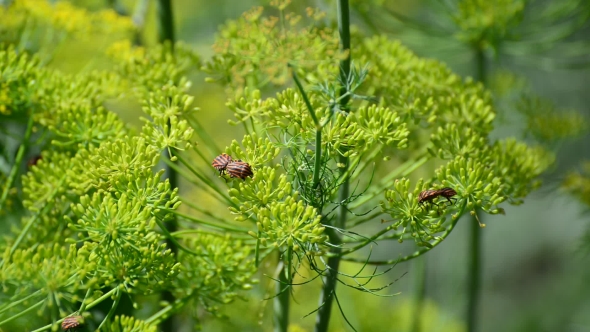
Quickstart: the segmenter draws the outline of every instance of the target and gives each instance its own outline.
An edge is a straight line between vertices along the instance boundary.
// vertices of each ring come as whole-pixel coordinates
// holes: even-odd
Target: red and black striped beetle
[[[455,190],[449,187],[446,187],[441,189],[435,190],[426,190],[421,192],[418,197],[418,201],[419,205],[423,205],[427,203],[430,203],[438,206],[438,204],[433,202],[433,200],[440,196],[441,196],[447,199],[451,205],[454,204],[452,200],[456,200],[456,198],[451,198],[457,194]]]
[[[80,323],[81,316],[69,316],[71,317],[67,317],[62,321],[61,328],[65,331],[69,331],[76,328],[80,326],[81,322]]]
[[[248,176],[252,177],[253,176],[253,172],[250,165],[247,163],[240,160],[236,160],[238,161],[233,161],[228,164],[226,169],[231,178],[239,178],[245,180]]]
[[[213,160],[212,165],[212,166],[220,172],[220,175],[222,175],[229,163],[233,161],[232,157],[227,154],[223,153],[222,154],[218,156]]]

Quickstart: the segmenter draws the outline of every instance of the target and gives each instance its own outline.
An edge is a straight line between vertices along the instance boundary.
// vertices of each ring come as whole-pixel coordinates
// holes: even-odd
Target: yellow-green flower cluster
[[[356,36],[359,48],[355,53],[357,62],[370,64],[369,73],[365,83],[361,86],[366,95],[375,96],[382,98],[382,103],[393,112],[397,112],[404,122],[418,124],[422,122],[429,125],[442,126],[451,123],[464,127],[470,127],[485,135],[491,131],[495,114],[492,108],[490,95],[484,89],[482,85],[469,79],[463,80],[445,65],[437,61],[418,57],[397,41],[393,41],[381,35],[361,40],[361,36]]]
[[[554,155],[539,147],[530,147],[513,139],[507,139],[497,142],[479,156],[475,158],[459,156],[440,168],[436,172],[438,180],[445,186],[451,187],[457,191],[458,196],[468,200],[468,208],[472,210],[479,208],[488,213],[494,214],[504,212],[496,206],[505,200],[513,204],[520,204],[523,198],[539,186],[541,182],[536,178],[554,162]]]
[[[564,181],[563,186],[566,190],[574,195],[579,199],[585,204],[590,206],[590,162],[586,161],[581,166],[581,171],[573,171],[569,173],[566,177]]]
[[[462,0],[457,3],[458,10],[454,15],[453,20],[460,30],[457,34],[457,38],[467,44],[475,46],[481,49],[488,47],[497,49],[501,42],[509,37],[514,27],[518,26],[522,20],[527,0]]]
[[[35,114],[36,121],[50,130],[55,136],[53,144],[72,149],[96,146],[106,140],[123,135],[126,131],[123,123],[116,114],[105,109],[102,105],[111,93],[110,89],[117,84],[115,77],[106,73],[95,72],[87,75],[64,75],[54,72],[42,82],[37,95],[37,99],[40,104],[41,113]]]
[[[0,117],[7,116],[13,113],[25,113],[32,101],[34,93],[36,90],[36,82],[43,76],[38,64],[39,62],[37,57],[31,57],[24,53],[16,52],[12,46],[5,49],[0,49]]]
[[[38,43],[37,48],[44,46],[54,46],[53,43],[62,41],[64,36],[69,34],[81,38],[86,38],[90,35],[103,38],[106,36],[114,40],[130,36],[134,28],[131,18],[118,15],[114,10],[109,9],[93,12],[77,7],[66,1],[60,1],[52,2],[44,0],[12,0],[9,6],[0,6],[0,43],[17,44],[24,36],[29,43],[34,42]]]
[[[154,146],[149,144],[144,137],[138,136],[132,136],[105,142],[98,147],[85,150],[80,150],[73,161],[73,166],[70,172],[74,187],[82,194],[83,194],[94,188],[109,191],[114,191],[113,185],[119,182],[132,182],[135,178],[150,173],[152,168],[156,165],[160,157],[160,151]]]
[[[192,111],[191,105],[194,99],[193,97],[186,94],[175,86],[166,86],[150,94],[150,98],[144,102],[143,110],[151,119],[143,119],[145,123],[142,129],[144,135],[151,144],[160,150],[169,149],[184,150],[190,147],[189,141],[192,137],[194,131],[183,117],[187,113]]]
[[[308,248],[310,244],[321,244],[327,241],[327,237],[324,233],[325,228],[321,223],[322,218],[313,207],[304,205],[303,201],[299,200],[296,192],[293,196],[289,196],[283,201],[276,201],[271,203],[267,209],[262,209],[259,211],[257,224],[258,234],[251,232],[251,235],[255,237],[259,240],[262,247],[272,247],[279,248],[290,247],[295,251],[299,251]]]
[[[490,156],[494,171],[503,183],[504,189],[504,195],[513,201],[510,203],[521,203],[520,199],[525,197],[532,191],[538,188],[542,184],[537,178],[555,162],[555,155],[551,152],[539,146],[529,146],[512,138],[497,141],[492,148]]]
[[[81,196],[79,204],[73,206],[73,210],[77,217],[77,221],[71,221],[68,226],[78,233],[78,238],[84,240],[83,244],[78,253],[92,267],[91,270],[96,271],[94,278],[97,283],[104,286],[110,286],[123,284],[127,287],[140,289],[147,293],[151,293],[168,285],[179,270],[179,266],[176,262],[170,249],[167,249],[162,236],[155,231],[156,221],[151,207],[146,207],[137,198],[129,198],[124,194],[116,199],[109,194],[96,193],[92,196]]]
[[[29,300],[33,302],[46,299],[39,311],[49,308],[53,310],[57,309],[62,316],[69,314],[72,306],[78,298],[76,294],[85,276],[83,271],[76,263],[76,245],[65,247],[60,244],[46,245],[42,244],[24,249],[17,249],[10,257],[8,248],[4,253],[2,266],[0,270],[0,285],[4,289],[0,298],[10,294],[12,301],[32,295]]]
[[[488,213],[495,214],[503,212],[495,206],[508,199],[504,192],[504,183],[497,173],[496,165],[484,162],[479,159],[470,159],[463,157],[456,157],[456,158],[440,168],[436,172],[438,180],[446,187],[451,187],[456,191],[459,198],[467,199],[467,208],[473,210],[480,208]]]
[[[410,191],[410,180],[403,178],[395,181],[393,188],[385,191],[385,201],[380,203],[382,211],[390,215],[393,220],[393,224],[388,227],[392,230],[398,230],[400,243],[404,234],[409,233],[419,245],[428,245],[428,241],[434,239],[433,234],[445,230],[442,226],[446,219],[444,215],[441,211],[446,212],[447,208],[442,205],[436,206],[426,202],[422,205],[419,204],[418,197],[423,190],[432,189],[421,178],[416,185],[413,191]]]
[[[245,135],[242,141],[241,147],[237,140],[233,140],[230,146],[225,151],[235,160],[241,160],[248,163],[253,167],[261,167],[262,165],[269,164],[280,154],[280,148],[277,147],[267,138],[258,137],[255,133],[251,135]]]
[[[476,131],[469,127],[463,128],[459,128],[456,124],[452,123],[438,128],[431,136],[432,147],[427,148],[432,155],[442,159],[452,159],[458,156],[461,156],[466,158],[473,157],[485,154],[488,148],[487,137],[481,135]]]
[[[261,209],[266,208],[273,202],[280,201],[287,196],[291,194],[292,190],[292,185],[285,174],[280,174],[277,180],[277,174],[276,169],[266,166],[258,169],[252,180],[247,182],[237,181],[233,183],[233,188],[229,189],[229,194],[236,207],[230,207],[230,211],[234,214],[239,215],[234,219],[241,222],[257,216]],[[275,179],[278,182],[275,184]]]
[[[527,126],[527,134],[529,134],[540,142],[549,143],[568,138],[577,137],[587,132],[589,127],[587,119],[581,113],[571,110],[563,110],[559,109],[549,100],[534,96],[526,95],[521,98],[516,108],[526,116]]]
[[[220,236],[205,234],[200,234],[184,242],[186,246],[198,254],[189,254],[185,252],[179,252],[179,259],[182,263],[182,269],[174,283],[178,297],[193,296],[198,304],[204,303],[207,310],[216,311],[215,303],[229,303],[239,295],[239,291],[250,289],[256,281],[253,277],[256,271],[252,257],[251,246],[246,245],[239,240],[232,238],[228,235]]]
[[[213,58],[204,68],[215,79],[233,88],[246,86],[259,88],[269,84],[282,85],[289,81],[291,76],[287,65],[291,63],[296,65],[298,73],[309,78],[316,77],[325,77],[327,73],[338,74],[338,61],[344,56],[339,50],[337,31],[327,27],[306,27],[298,28],[301,16],[285,12],[284,8],[280,9],[281,17],[262,17],[263,7],[257,7],[245,13],[238,21],[231,21],[222,27],[213,47],[216,54]],[[308,10],[308,17],[318,21],[321,17],[317,11]]]
[[[157,325],[153,324],[149,324],[144,321],[135,318],[130,316],[115,316],[112,322],[104,327],[104,331],[107,332],[154,332],[158,331]]]

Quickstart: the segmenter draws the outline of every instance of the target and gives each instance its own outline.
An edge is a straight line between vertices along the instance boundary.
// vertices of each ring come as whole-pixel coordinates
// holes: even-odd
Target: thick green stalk
[[[175,42],[174,23],[172,9],[171,0],[158,0],[157,3],[158,27],[158,37],[160,43],[169,42],[173,48]]]
[[[481,275],[481,232],[477,215],[471,217],[470,228],[469,253],[467,290],[468,298],[466,310],[467,332],[475,332],[477,329],[477,322],[480,293]],[[487,71],[485,55],[482,49],[478,46],[475,50],[476,64],[476,79],[486,85]]]
[[[174,24],[171,0],[158,0],[157,3],[158,27],[158,34],[159,42],[162,43],[168,42],[173,50],[175,41]],[[175,324],[176,319],[174,315],[170,315],[167,319],[163,321],[160,327],[163,332],[176,331]],[[167,166],[166,173],[172,188],[178,188],[178,173],[173,169]],[[165,224],[167,231],[172,233],[178,230],[178,222],[175,216]],[[162,299],[169,303],[174,303],[176,300],[170,291],[164,291],[162,294]],[[167,240],[167,245],[175,255],[178,251],[178,248],[174,242]],[[164,156],[165,159],[170,159],[169,151],[165,151]],[[168,122],[168,126],[170,127],[170,122]]]
[[[413,319],[411,331],[414,332],[422,332],[422,321],[421,317],[422,317],[426,286],[426,257],[422,257],[414,261],[415,285],[414,304]]]
[[[332,252],[333,256],[328,258],[327,269],[322,279],[323,285],[319,302],[320,307],[317,313],[315,328],[315,332],[327,332],[330,319],[332,304],[335,296],[340,259],[341,259],[339,246],[342,242],[340,234],[330,227],[328,234],[331,242],[335,247]],[[348,53],[347,57],[340,62],[340,80],[347,83],[351,65],[350,42],[350,30],[349,7],[348,0],[337,0],[338,23],[341,45],[341,50]],[[347,175],[339,189],[338,200],[340,204],[334,226],[341,229],[345,228],[347,214],[348,210],[345,202],[349,197],[349,175]],[[341,174],[348,174],[349,158],[343,155],[347,151],[340,151],[339,162],[342,168],[340,170]],[[347,110],[349,99],[347,88],[343,86],[340,92],[340,96],[347,96],[340,99],[340,110]]]
[[[468,301],[466,311],[468,332],[473,332],[477,330],[477,319],[480,294],[481,276],[481,230],[475,217],[473,217],[470,223],[470,237],[468,269]]]
[[[291,283],[289,273],[290,275],[289,266],[284,261],[280,261],[279,268],[278,281],[276,283],[276,291],[278,295],[273,300],[273,319],[274,323],[273,330],[275,332],[287,332],[289,324],[290,287],[289,284]],[[288,250],[288,255],[291,256],[292,250],[290,247]],[[286,261],[290,261],[293,257],[288,257]]]

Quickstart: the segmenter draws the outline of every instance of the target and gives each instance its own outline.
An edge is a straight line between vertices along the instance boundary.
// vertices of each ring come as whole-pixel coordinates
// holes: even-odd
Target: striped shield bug
[[[218,156],[213,160],[212,165],[214,168],[220,172],[221,176],[226,169],[229,163],[233,161],[231,156],[227,155],[229,154],[222,153],[222,154]]]
[[[80,316],[69,316],[71,317],[66,317],[63,321],[61,325],[61,328],[65,331],[69,331],[76,328],[80,326],[81,324],[82,317]]]
[[[226,169],[231,178],[239,178],[245,180],[248,176],[252,177],[253,176],[253,172],[250,165],[247,163],[240,160],[236,160],[238,161],[233,161],[228,164]]]

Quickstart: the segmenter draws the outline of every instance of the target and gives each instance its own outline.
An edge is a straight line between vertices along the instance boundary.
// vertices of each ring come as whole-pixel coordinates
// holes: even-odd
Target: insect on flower
[[[252,177],[253,176],[253,172],[250,165],[247,163],[240,160],[236,160],[238,161],[233,161],[228,164],[226,169],[228,173],[232,178],[236,177],[245,180],[248,176]]]
[[[220,172],[220,175],[222,175],[229,163],[233,161],[231,156],[227,155],[229,154],[222,153],[222,154],[218,156],[213,160],[212,165],[214,168]]]
[[[71,317],[66,317],[63,321],[61,325],[61,328],[65,331],[69,331],[76,328],[80,326],[80,321],[82,317],[80,316],[69,316]]]
[[[457,194],[455,190],[449,187],[446,187],[441,189],[435,190],[427,190],[423,191],[419,194],[418,201],[419,205],[424,205],[428,203],[433,204],[438,206],[439,205],[433,201],[438,197],[441,196],[447,199],[451,205],[454,204],[452,200],[456,200],[456,198],[451,198]]]

